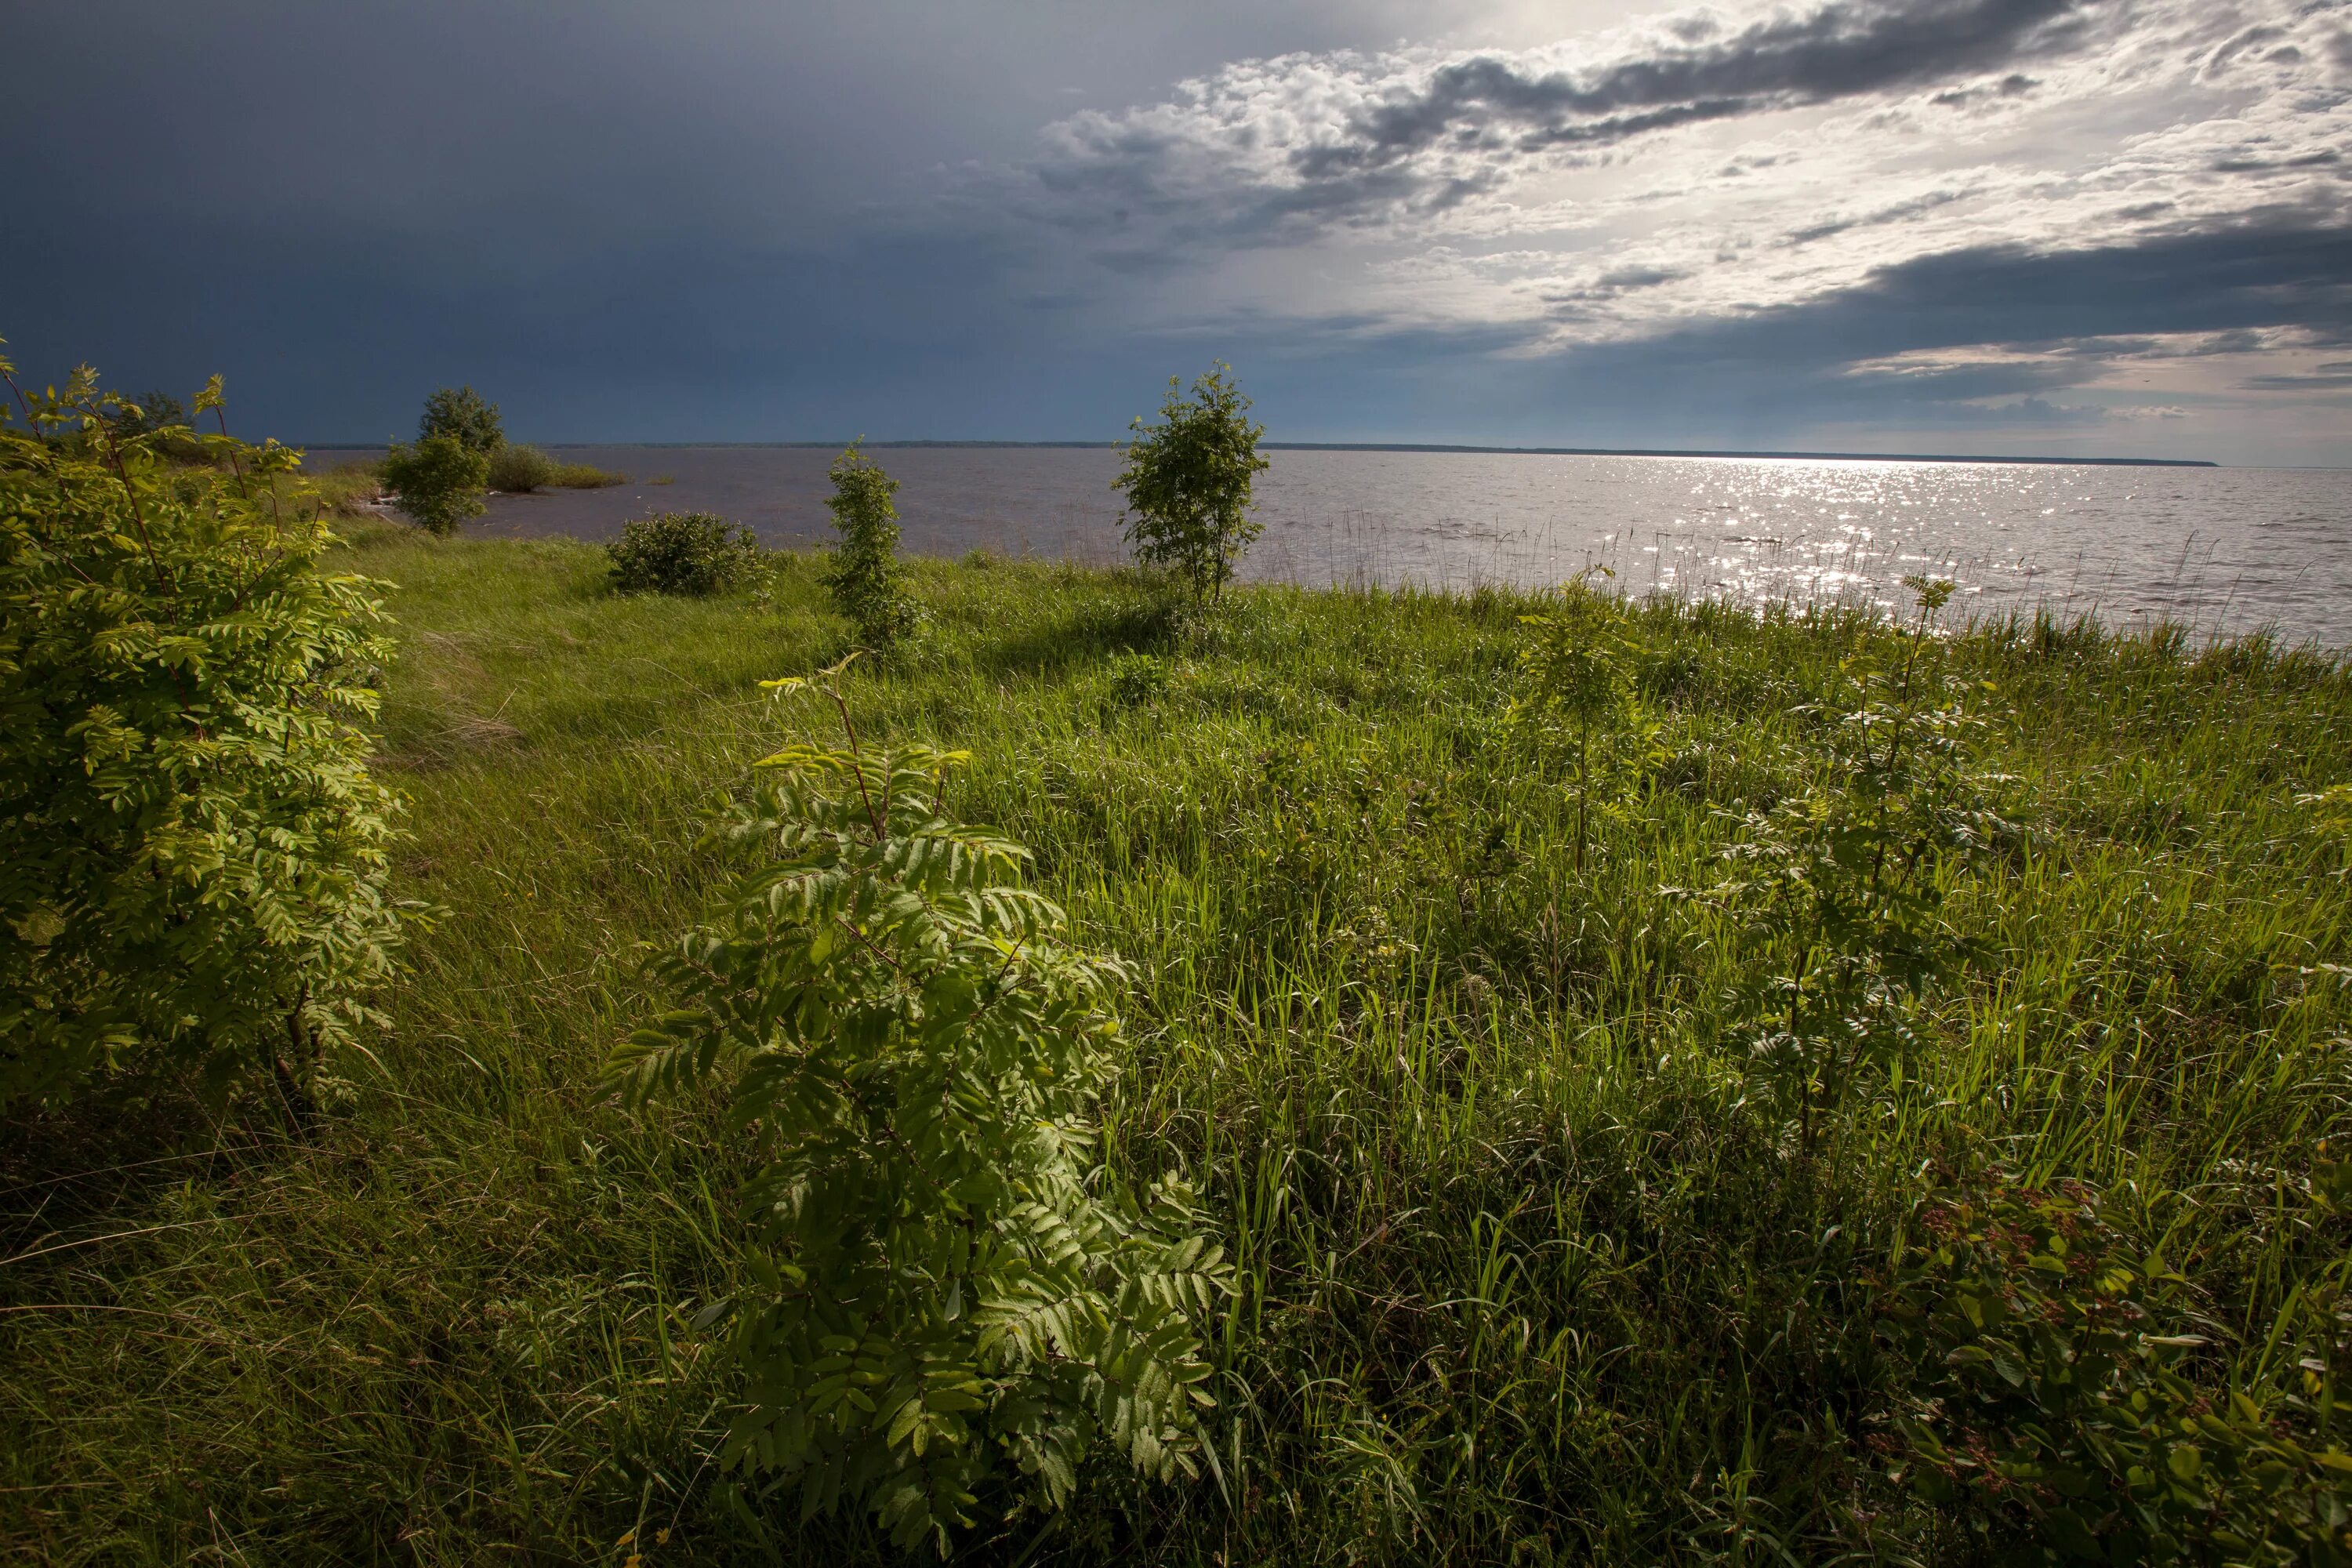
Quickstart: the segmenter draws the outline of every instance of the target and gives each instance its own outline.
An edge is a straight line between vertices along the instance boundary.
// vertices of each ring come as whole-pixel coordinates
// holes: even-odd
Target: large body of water
[[[1245,575],[1307,584],[1542,584],[1605,565],[1621,589],[1764,601],[1900,603],[1902,576],[1925,572],[1955,579],[1963,612],[1979,616],[2042,605],[2120,624],[2163,617],[2210,632],[2273,628],[2289,638],[2352,647],[2352,469],[2196,468],[1360,451],[1276,451],[1257,489],[1265,533],[1247,559]],[[873,448],[895,479],[906,548],[937,555],[987,549],[1105,563],[1124,557],[1113,448]],[[709,510],[751,525],[771,545],[825,541],[828,452],[800,447],[562,447],[561,456],[631,474],[633,483],[604,490],[494,498],[476,531],[612,538],[630,518],[661,510]]]

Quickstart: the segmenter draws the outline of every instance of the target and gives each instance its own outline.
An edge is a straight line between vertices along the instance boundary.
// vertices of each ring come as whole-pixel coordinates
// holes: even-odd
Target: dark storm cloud
[[[1654,287],[1677,280],[1686,275],[1678,269],[1652,267],[1628,267],[1604,272],[1598,280],[1599,286],[1616,290],[1636,289]]]
[[[212,373],[225,374],[236,428],[296,443],[379,440],[412,428],[420,400],[436,385],[472,382],[502,402],[513,434],[534,441],[826,438],[836,433],[1056,435],[1058,419],[1037,412],[1036,366],[1057,336],[1050,306],[1019,289],[1022,255],[985,234],[847,236],[824,247],[715,241],[707,235],[653,236],[533,266],[520,282],[498,267],[457,268],[433,242],[329,229],[252,244],[235,223],[194,220],[173,226],[173,244],[204,262],[164,289],[124,285],[121,265],[145,240],[136,223],[87,220],[10,236],[45,264],[38,313],[0,312],[9,353],[38,379],[58,380],[76,362],[93,362],[112,384],[189,393]]]
[[[1372,408],[1408,387],[1465,425],[1440,437],[1570,445],[1650,444],[1671,414],[1678,443],[1727,446],[1798,444],[1822,423],[1907,429],[2092,429],[2109,419],[2100,407],[2071,405],[2064,393],[2099,382],[2118,362],[2257,353],[2286,331],[2304,343],[2352,341],[2352,229],[2281,216],[2268,221],[2070,252],[1982,246],[1884,268],[1857,286],[1809,300],[1631,341],[1547,346],[1542,324],[1389,330],[1377,318],[1323,316],[1257,319],[1234,324],[1272,416],[1290,406]],[[2278,377],[2275,391],[2326,395],[2347,386],[2347,360],[2309,376]],[[1890,365],[1908,354],[1927,363]]]
[[[1913,348],[2049,338],[2213,331],[2252,327],[2299,326],[2332,332],[2352,328],[2352,227],[2305,225],[2285,215],[2276,221],[2239,223],[2108,247],[2042,254],[2015,247],[1957,250],[1921,258],[1887,269],[1843,299],[1826,331],[1857,350],[1847,357],[1897,351],[1869,347],[1879,341]]]
[[[1852,0],[1798,16],[1771,17],[1731,35],[1615,63],[1595,73],[1528,74],[1503,58],[1477,58],[1444,66],[1417,92],[1383,105],[1358,121],[1351,142],[1301,152],[1298,167],[1310,178],[1396,159],[1447,142],[1465,146],[1509,138],[1523,152],[1622,139],[1668,124],[1719,118],[1905,89],[1999,68],[2070,46],[2082,33],[2079,0]]]
[[[1822,421],[1965,428],[2000,414],[2012,423],[2079,424],[2098,419],[2097,410],[2066,408],[2038,397],[2096,382],[2117,359],[2248,352],[2266,343],[2265,331],[2294,328],[2302,342],[2332,342],[2352,334],[2352,229],[2283,221],[2175,236],[2147,243],[2050,254],[1995,246],[1926,257],[1883,269],[1857,287],[1740,319],[1710,322],[1638,341],[1568,347],[1549,358],[1545,395],[1552,405],[1610,418],[1618,407],[1685,405],[1720,437],[1771,440]],[[2327,392],[2347,384],[2333,378],[2345,361],[2314,376],[2274,376],[2275,391]],[[1933,363],[1937,351],[1990,350],[2021,357]],[[1885,364],[1906,354],[1931,361],[1916,368]],[[2211,334],[2184,347],[2179,334]]]
[[[2238,384],[2244,389],[2263,391],[2302,392],[2352,391],[2352,361],[2323,362],[2313,373],[2303,374],[2267,374],[2250,377]]]
[[[1989,87],[1956,89],[1934,95],[1931,101],[1941,107],[1958,107],[1993,98],[2015,98],[2023,96],[2041,85],[2037,79],[2020,73],[2013,73]]]

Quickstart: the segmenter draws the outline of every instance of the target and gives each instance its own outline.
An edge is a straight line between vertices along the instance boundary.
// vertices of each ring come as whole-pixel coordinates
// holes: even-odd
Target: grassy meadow
[[[1934,642],[1927,657],[1969,689],[2006,834],[1942,894],[1958,965],[1925,1008],[1901,1073],[1871,1076],[1803,1149],[1748,1071],[1741,996],[1778,961],[1772,934],[1712,898],[1744,815],[1802,789],[1825,763],[1842,659],[1895,645],[1883,622],[1657,603],[1636,610],[1639,731],[1595,789],[1583,855],[1567,765],[1528,746],[1507,719],[1532,596],[1241,588],[1195,623],[1135,574],[982,558],[915,563],[929,631],[912,653],[853,668],[844,691],[863,736],[930,739],[973,753],[950,805],[1022,839],[1087,943],[1135,966],[1123,1012],[1135,1051],[1107,1114],[1112,1162],[1139,1177],[1181,1163],[1199,1180],[1243,1285],[1213,1326],[1221,1483],[1150,1489],[1099,1463],[1071,1514],[982,1524],[959,1552],[976,1563],[1967,1562],[1969,1541],[1888,1471],[1894,1390],[1878,1307],[1909,1214],[1938,1173],[1994,1162],[2027,1181],[2082,1180],[2190,1281],[2213,1385],[2267,1375],[2281,1316],[2345,1245],[2301,1197],[2352,1089],[2346,820],[2320,795],[2352,778],[2352,674],[2338,658],[2268,644],[2012,624]],[[782,556],[761,591],[699,600],[613,595],[601,551],[563,541],[451,541],[360,521],[342,558],[387,582],[403,651],[385,685],[381,769],[410,799],[398,893],[440,909],[321,1125],[295,1140],[269,1104],[82,1110],[0,1128],[0,1559],[52,1563],[859,1563],[894,1557],[866,1523],[722,1506],[710,1465],[732,1386],[700,1309],[733,1290],[745,1150],[694,1103],[629,1115],[595,1091],[604,1054],[648,1007],[636,954],[694,921],[732,868],[696,841],[709,808],[784,739],[835,735],[828,705],[771,701],[757,682],[830,663],[847,645],[809,556]]]

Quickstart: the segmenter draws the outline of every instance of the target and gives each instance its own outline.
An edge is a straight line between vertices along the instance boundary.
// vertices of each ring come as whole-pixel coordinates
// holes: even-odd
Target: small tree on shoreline
[[[1229,365],[1220,362],[1195,380],[1189,399],[1181,392],[1179,378],[1171,377],[1160,424],[1148,426],[1139,416],[1130,426],[1139,436],[1125,450],[1125,463],[1114,486],[1125,494],[1129,513],[1125,537],[1143,564],[1171,567],[1188,583],[1195,601],[1217,599],[1263,525],[1250,517],[1254,477],[1270,465],[1256,448],[1265,428],[1246,418],[1252,403],[1231,378]]]
[[[436,434],[423,437],[413,446],[392,445],[382,471],[400,510],[436,537],[454,533],[464,521],[483,512],[491,458],[452,435]]]
[[[1583,572],[1559,589],[1547,613],[1520,617],[1532,633],[1519,658],[1523,690],[1512,708],[1515,716],[1538,735],[1549,732],[1572,742],[1576,785],[1574,868],[1580,873],[1587,863],[1593,741],[1624,715],[1633,702],[1632,658],[1634,650],[1630,622],[1622,600],[1591,584],[1597,568]]]
[[[841,612],[855,624],[860,642],[875,650],[886,647],[913,629],[919,617],[897,550],[899,534],[892,498],[898,486],[853,442],[834,463],[829,473],[835,493],[826,501],[841,540],[823,581]]]
[[[468,385],[458,388],[440,388],[427,398],[419,424],[419,442],[446,436],[472,451],[488,455],[507,445],[498,405],[486,401]]]

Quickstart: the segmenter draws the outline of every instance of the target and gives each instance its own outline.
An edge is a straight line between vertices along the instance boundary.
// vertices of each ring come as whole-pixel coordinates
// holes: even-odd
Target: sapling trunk
[[[1589,781],[1588,760],[1590,725],[1589,721],[1579,730],[1577,834],[1574,865],[1580,875],[1585,868],[1588,829]]]
[[[287,1014],[286,1024],[294,1063],[300,1065],[300,1074],[272,1048],[265,1051],[273,1079],[295,1137],[305,1137],[317,1119],[317,1103],[303,1085],[315,1071],[320,1046],[301,1018],[308,1001],[307,989]]]

